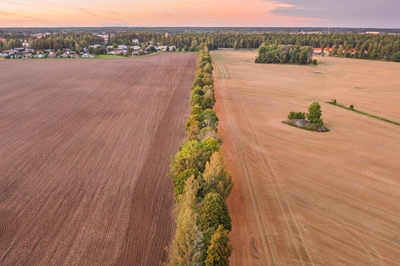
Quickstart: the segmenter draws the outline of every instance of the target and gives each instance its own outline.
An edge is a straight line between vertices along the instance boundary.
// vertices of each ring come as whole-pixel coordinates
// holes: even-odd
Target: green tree
[[[394,62],[400,62],[400,51],[399,51],[395,53],[394,54],[392,60]]]
[[[231,255],[232,251],[232,247],[229,242],[228,230],[224,230],[223,225],[219,225],[217,231],[212,236],[209,247],[208,247],[207,251],[206,266],[229,266],[229,259]]]
[[[148,52],[151,53],[157,52],[156,48],[152,45],[150,47],[149,45]]]
[[[290,111],[289,116],[288,114],[288,119],[305,119],[305,113],[303,112],[296,112]]]
[[[220,194],[225,201],[233,187],[232,179],[229,173],[225,171],[225,164],[223,160],[223,156],[221,152],[214,152],[211,157],[209,162],[207,162],[203,175],[204,185],[204,195],[211,192],[215,192]]]
[[[318,102],[314,102],[309,106],[308,110],[307,119],[311,121],[309,122],[316,124],[323,125],[323,121],[321,118],[322,114],[321,107]]]
[[[220,150],[219,145],[217,140],[213,138],[206,138],[200,142],[196,140],[187,141],[180,147],[180,151],[176,154],[172,162],[171,168],[171,177],[174,179],[176,175],[188,169],[192,169],[199,172],[203,172],[205,168],[206,163],[210,158],[213,152]]]
[[[197,220],[198,229],[201,231],[206,231],[211,228],[215,230],[217,229],[219,225],[222,225],[225,229],[230,231],[232,227],[231,223],[231,219],[229,215],[227,206],[222,197],[219,193],[208,193],[205,198],[200,208],[199,213]]]

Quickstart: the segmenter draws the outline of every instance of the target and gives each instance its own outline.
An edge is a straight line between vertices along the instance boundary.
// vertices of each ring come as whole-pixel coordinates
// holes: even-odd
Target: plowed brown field
[[[217,51],[212,53],[215,67],[214,73],[217,102],[216,111],[220,120],[219,133],[224,142],[222,146],[229,170],[232,171],[235,186],[227,201],[233,221],[231,236],[234,249],[231,261],[231,265],[400,265],[400,127],[324,103],[335,98],[341,104],[348,105],[353,104],[357,109],[400,122],[399,72],[400,64],[383,62],[332,58],[316,58],[321,63],[316,66],[276,65],[262,65],[253,63],[257,52]],[[314,100],[321,103],[324,122],[331,132],[319,133],[298,129],[281,123],[291,110],[307,112],[307,108]]]
[[[191,84],[194,76],[195,54],[166,53],[159,55],[129,59],[83,60],[5,60],[0,63],[0,265],[157,265],[166,258],[165,247],[170,243],[174,230],[173,206],[174,202],[172,182],[166,177],[170,156],[174,154],[185,137],[184,122],[189,112],[189,101]]]

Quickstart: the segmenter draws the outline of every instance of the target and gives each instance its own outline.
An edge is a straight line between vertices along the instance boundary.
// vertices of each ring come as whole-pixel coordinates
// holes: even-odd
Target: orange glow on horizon
[[[296,26],[301,22],[308,21],[316,21],[316,19],[310,18],[282,17],[268,13],[279,7],[287,7],[289,6],[273,2],[254,0],[243,1],[239,0],[195,0],[191,1],[171,0],[167,1],[155,0],[141,2],[124,0],[112,3],[107,0],[100,0],[95,3],[90,0],[83,2],[73,0],[59,4],[46,0],[42,0],[40,4],[35,4],[13,0],[1,0],[2,6],[0,10],[0,27],[52,27],[75,26],[111,26],[170,27],[188,26],[197,27],[221,27],[226,26],[241,27],[263,27]]]

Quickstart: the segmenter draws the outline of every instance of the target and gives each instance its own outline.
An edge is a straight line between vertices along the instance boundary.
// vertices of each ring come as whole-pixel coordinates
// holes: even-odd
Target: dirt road
[[[400,99],[397,95],[400,83],[396,77],[400,71],[400,65],[394,63],[332,58],[318,58],[319,66],[263,65],[253,64],[257,52],[215,51],[213,55],[215,70],[216,112],[220,119],[219,134],[224,141],[222,147],[228,167],[233,175],[235,186],[228,200],[229,209],[233,220],[231,237],[234,250],[231,260],[231,265],[398,265],[400,256],[400,182],[399,175],[400,127],[324,103],[333,99],[345,105],[353,104],[360,110],[400,122]],[[322,107],[322,117],[331,133],[319,133],[302,130],[281,123],[291,110],[307,112],[307,108],[314,101],[319,101]]]
[[[174,154],[185,137],[184,122],[189,112],[189,102],[191,83],[193,79],[196,54],[164,53],[159,55],[128,59],[84,60],[3,60],[0,66],[0,265],[157,265],[166,258],[165,248],[170,242],[174,232],[174,220],[173,213],[174,202],[172,182],[167,177],[170,156]]]

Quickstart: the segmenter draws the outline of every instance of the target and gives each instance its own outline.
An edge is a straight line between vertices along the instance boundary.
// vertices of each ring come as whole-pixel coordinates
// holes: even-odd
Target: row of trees
[[[313,49],[309,46],[285,45],[264,45],[259,48],[258,52],[258,56],[255,60],[256,63],[278,63],[301,64],[299,65],[310,64],[312,61]]]
[[[225,201],[233,187],[233,183],[230,174],[226,172],[222,154],[220,150],[220,140],[217,135],[218,118],[212,109],[215,103],[212,73],[213,69],[212,62],[207,46],[200,44],[196,64],[196,73],[193,84],[190,104],[191,110],[185,126],[188,140],[180,148],[179,152],[172,159],[169,175],[173,181],[177,206],[177,227],[175,236],[170,248],[170,256],[168,264],[173,266],[184,265],[229,265],[229,259],[232,250],[228,234],[232,228],[231,221]]]

